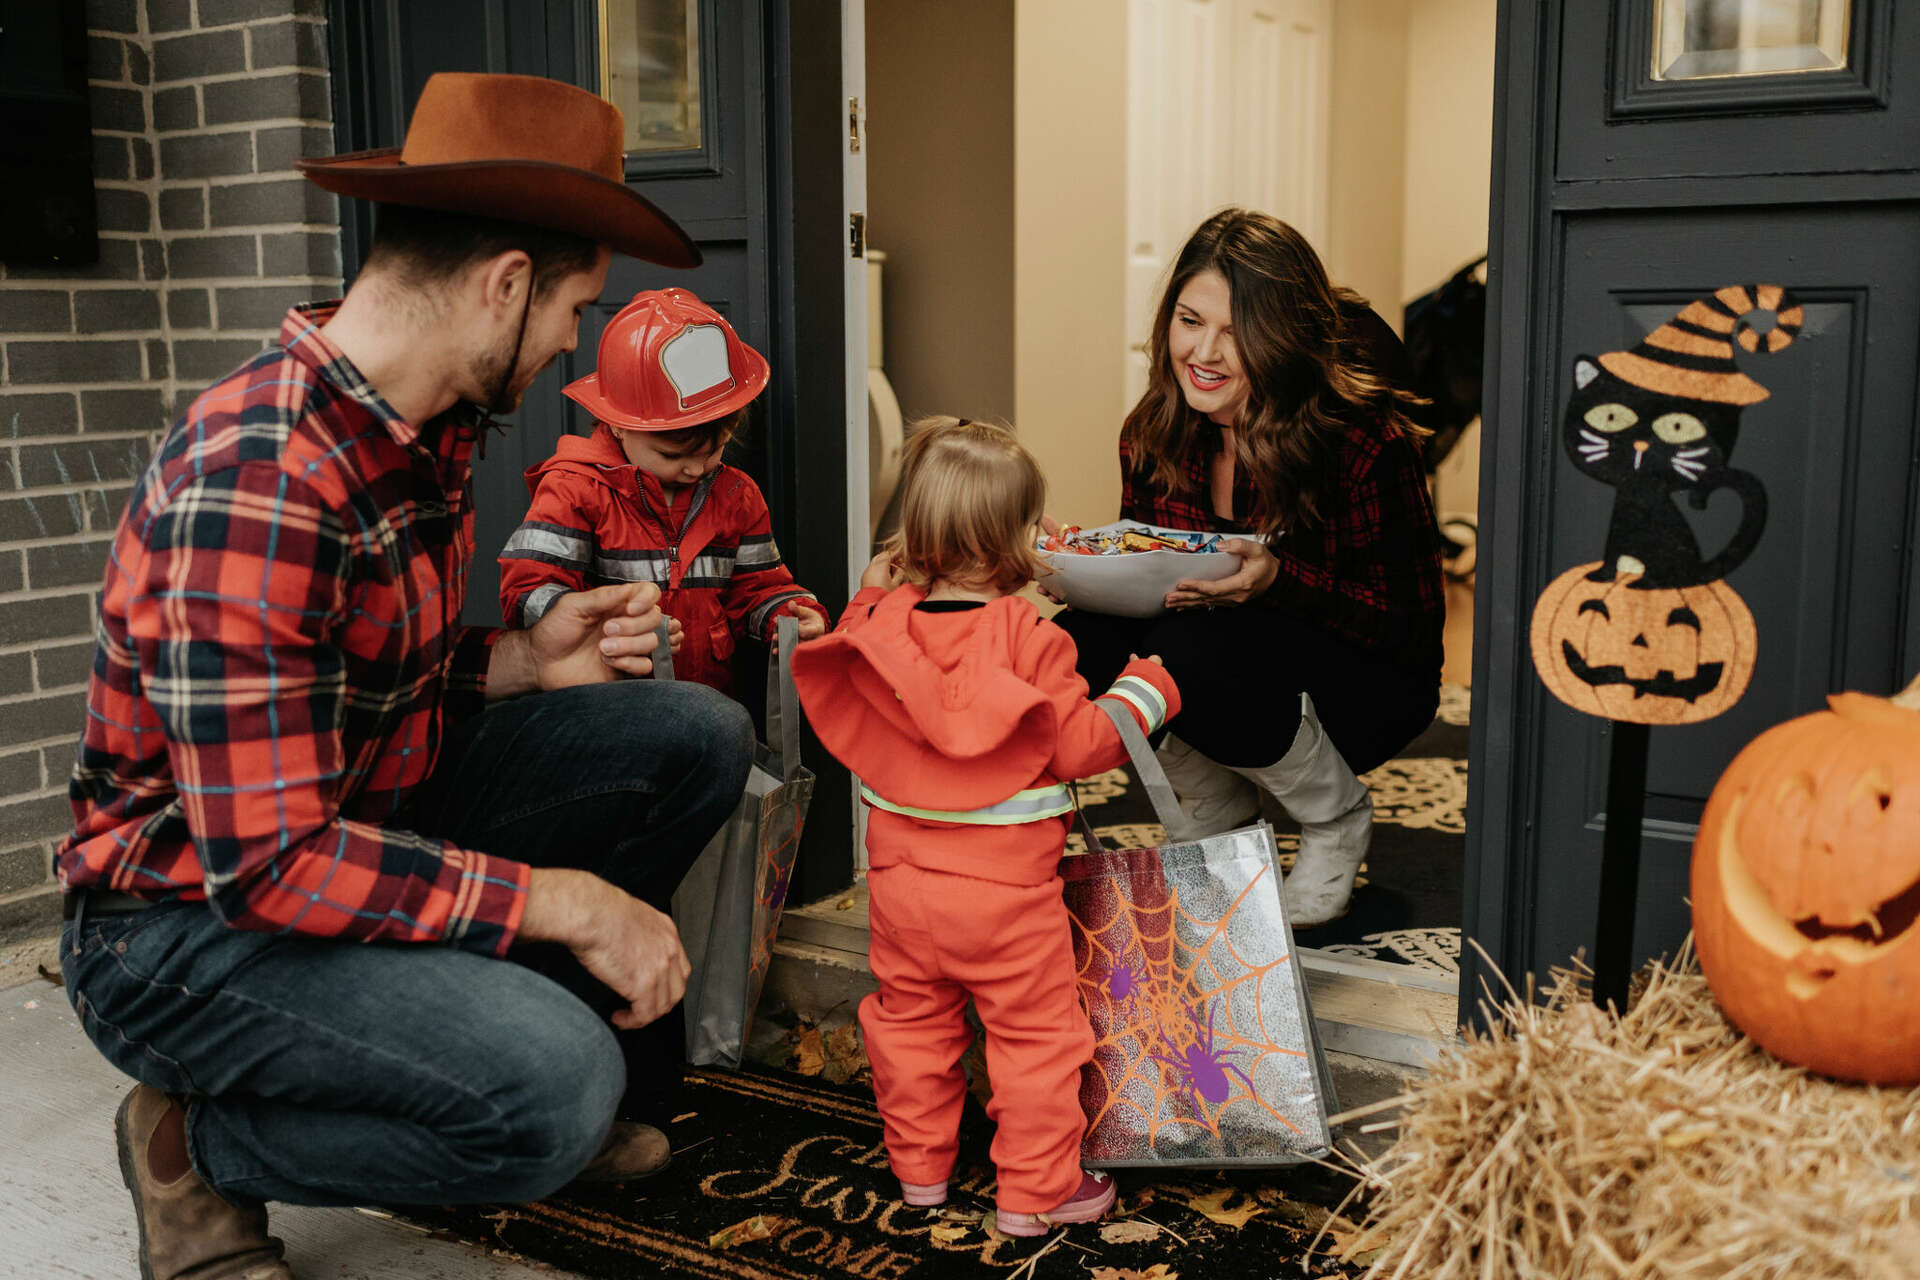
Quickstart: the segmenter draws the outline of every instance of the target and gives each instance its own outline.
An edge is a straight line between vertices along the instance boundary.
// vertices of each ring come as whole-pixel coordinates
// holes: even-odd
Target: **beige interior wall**
[[[1413,0],[1409,11],[1406,113],[1402,302],[1438,286],[1462,265],[1487,251],[1497,0]]]
[[[1015,424],[1047,474],[1053,515],[1082,525],[1106,522],[1117,514],[1119,486],[1116,446],[1123,405],[1126,103],[1126,24],[1124,7],[1109,0],[1020,0],[1016,7],[1015,78]]]
[[[977,418],[1011,419],[1015,416],[1014,329],[1008,313],[1014,289],[1014,0],[875,0],[866,5],[869,244],[887,255],[883,268],[884,366],[905,415],[948,413]]]
[[[1406,162],[1403,300],[1435,288],[1467,262],[1487,252],[1488,239],[1497,0],[1411,0],[1408,41]],[[1440,516],[1471,516],[1477,511],[1480,432],[1476,426],[1454,447],[1435,478],[1435,501]]]
[[[1329,231],[1322,249],[1331,279],[1361,292],[1397,332],[1401,329],[1407,147],[1407,73],[1410,0],[1339,0],[1334,9],[1329,192]]]

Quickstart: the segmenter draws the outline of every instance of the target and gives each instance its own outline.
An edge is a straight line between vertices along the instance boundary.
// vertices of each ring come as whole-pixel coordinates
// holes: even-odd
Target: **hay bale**
[[[1576,975],[1558,974],[1545,1004],[1515,998],[1486,1019],[1494,1028],[1449,1051],[1404,1098],[1395,1146],[1362,1170],[1372,1205],[1361,1243],[1381,1250],[1370,1259],[1369,1280],[1679,1280],[1910,1280],[1920,1274],[1920,1092],[1840,1084],[1776,1062],[1724,1020],[1687,948],[1673,968],[1651,966],[1642,994],[1623,1018],[1595,1009]]]

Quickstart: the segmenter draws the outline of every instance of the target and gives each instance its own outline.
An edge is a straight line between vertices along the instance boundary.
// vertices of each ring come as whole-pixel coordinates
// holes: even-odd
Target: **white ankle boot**
[[[1181,803],[1185,822],[1184,829],[1167,831],[1171,840],[1198,840],[1252,823],[1259,813],[1258,791],[1253,783],[1225,766],[1221,766],[1172,734],[1167,734],[1155,754]]]
[[[1359,868],[1369,849],[1373,815],[1370,792],[1349,768],[1319,722],[1309,696],[1302,693],[1300,725],[1289,751],[1276,763],[1260,768],[1238,768],[1234,770],[1270,792],[1302,827],[1299,852],[1292,872],[1285,877],[1284,890],[1289,919],[1295,929],[1326,923],[1345,913]]]

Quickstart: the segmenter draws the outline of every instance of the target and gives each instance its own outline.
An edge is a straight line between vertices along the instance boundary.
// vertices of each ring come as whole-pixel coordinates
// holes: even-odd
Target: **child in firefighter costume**
[[[533,499],[527,516],[501,554],[501,606],[507,625],[530,629],[562,594],[617,582],[652,581],[662,590],[661,609],[683,628],[675,659],[676,676],[732,693],[732,658],[737,637],[772,637],[778,615],[795,615],[801,640],[825,633],[826,609],[786,570],[772,536],[767,505],[754,480],[723,461],[725,447],[768,378],[768,361],[740,340],[725,320],[685,289],[642,291],[606,325],[598,346],[596,370],[563,389],[597,419],[591,437],[564,436],[554,456],[526,472]]]
[[[859,1008],[891,1165],[908,1205],[941,1205],[954,1163],[966,1082],[959,1062],[971,1038],[964,1007],[971,996],[987,1036],[1000,1231],[1023,1236],[1100,1217],[1116,1198],[1109,1178],[1082,1170],[1078,1154],[1086,1123],[1078,1100],[1081,1069],[1091,1058],[1094,1037],[1078,999],[1069,920],[1057,871],[1072,810],[1070,781],[1119,767],[1128,757],[1114,724],[1089,698],[1070,638],[1016,593],[1042,571],[1034,549],[1045,487],[1032,456],[1005,429],[951,418],[918,425],[904,456],[900,532],[868,568],[835,633],[796,652],[793,671],[803,706],[823,745],[860,777],[869,815],[872,968],[880,987]],[[1178,690],[1157,659],[1134,659],[1106,693],[1152,734],[1179,710]]]

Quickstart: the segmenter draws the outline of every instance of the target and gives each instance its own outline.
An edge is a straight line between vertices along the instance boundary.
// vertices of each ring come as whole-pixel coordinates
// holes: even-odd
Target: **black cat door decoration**
[[[1758,477],[1729,465],[1744,409],[1768,398],[1769,391],[1735,365],[1733,344],[1750,353],[1775,353],[1791,344],[1804,322],[1802,308],[1779,285],[1730,286],[1693,302],[1631,349],[1577,358],[1562,436],[1575,467],[1614,490],[1614,503],[1602,560],[1570,569],[1551,582],[1536,603],[1530,633],[1533,661],[1549,691],[1576,710],[1613,721],[1600,911],[1594,958],[1596,1000],[1624,1005],[1645,787],[1647,726],[1703,721],[1724,712],[1744,694],[1755,665],[1758,637],[1750,610],[1723,578],[1751,555],[1766,522],[1767,494]],[[1707,558],[1676,500],[1682,496],[1698,511],[1723,488],[1741,501],[1741,523],[1724,548]],[[1771,313],[1772,325],[1763,331],[1753,324],[1758,313]]]

